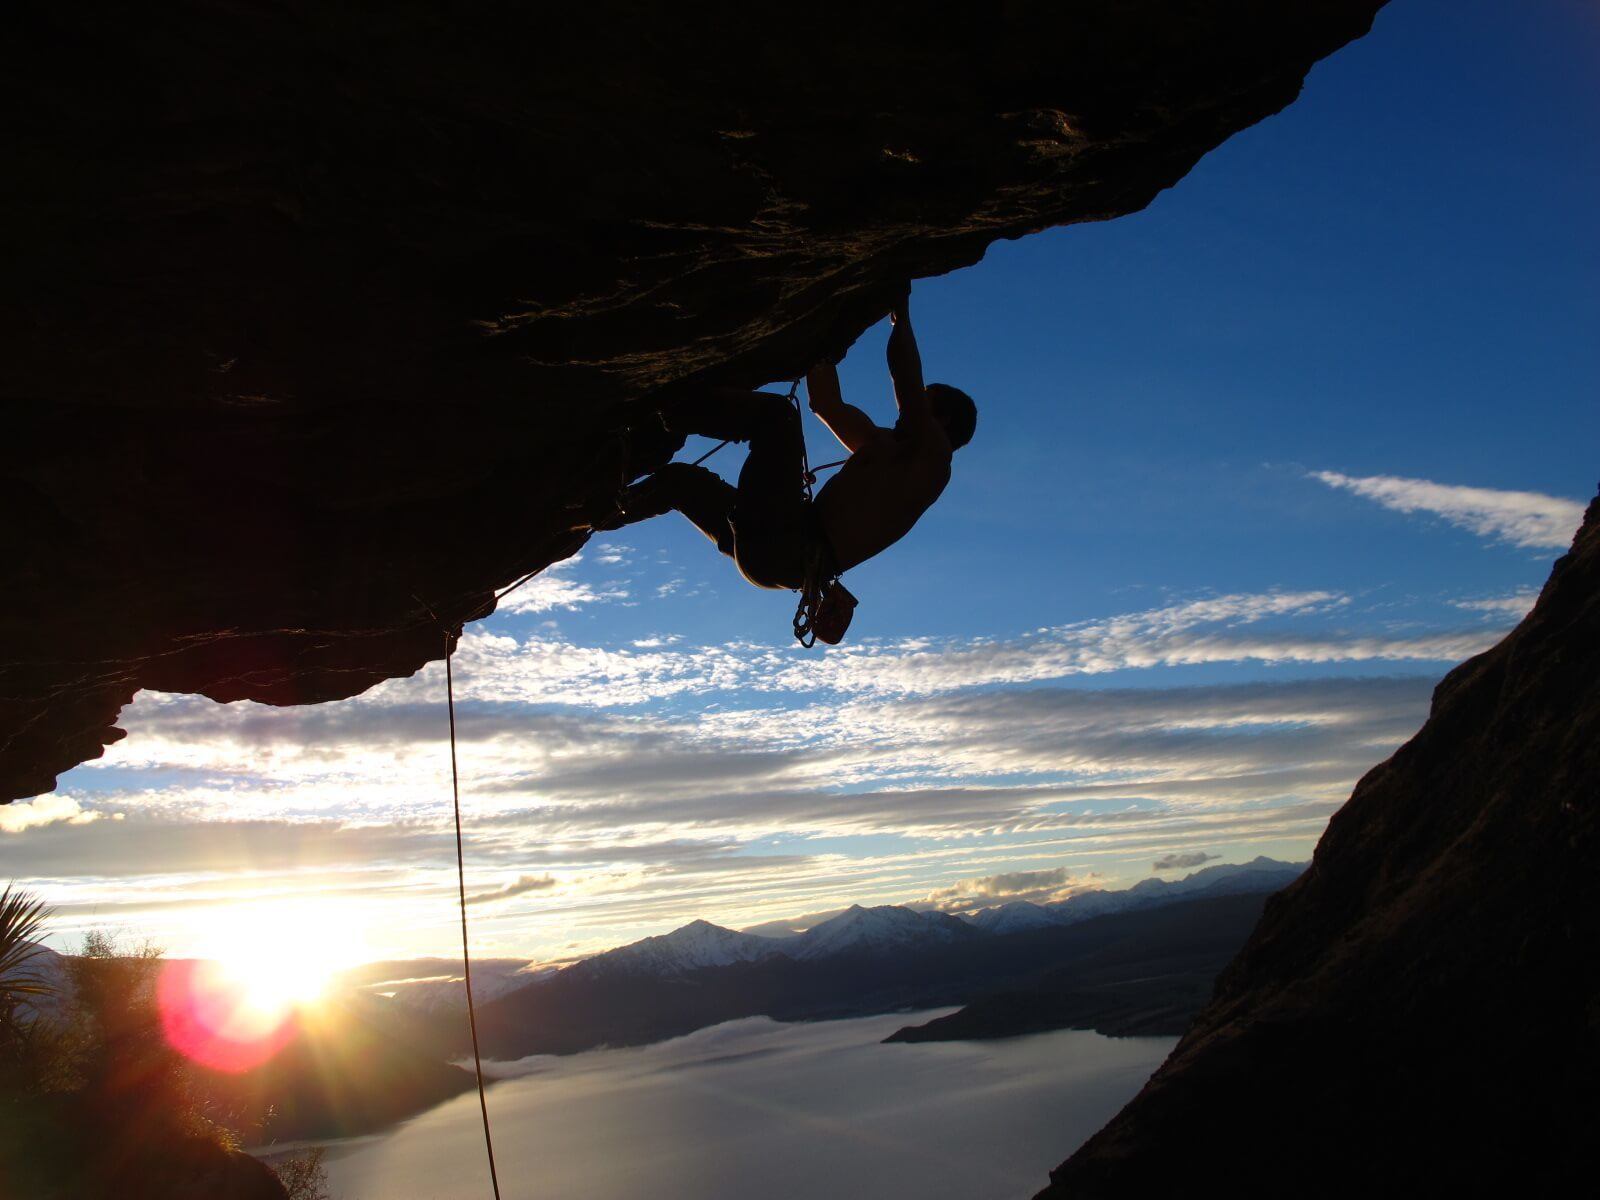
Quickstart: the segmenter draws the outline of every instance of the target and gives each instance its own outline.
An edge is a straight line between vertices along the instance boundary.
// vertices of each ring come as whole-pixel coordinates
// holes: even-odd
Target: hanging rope
[[[702,465],[707,460],[729,444],[732,439],[724,439],[694,461],[691,465],[696,466]]]
[[[475,1076],[492,1191],[495,1200],[501,1200],[476,1021],[475,1002],[472,986],[458,763],[458,754],[453,682],[453,646],[448,628],[444,633],[452,795],[464,979]],[[819,579],[820,554],[809,566],[794,620],[795,637],[808,649],[817,640],[813,626],[820,593],[827,580]],[[846,458],[811,469],[803,437],[801,441],[801,486],[807,502],[812,502],[817,473],[842,465]],[[532,579],[543,567],[531,570],[494,595],[493,606]],[[799,396],[801,379],[793,380],[786,398],[795,410],[797,418],[802,417]],[[731,442],[727,438],[696,459],[692,465],[699,466]],[[415,597],[437,621],[437,615],[419,597]]]
[[[452,663],[453,651],[449,631],[445,630],[445,654],[450,745],[450,757],[463,961],[467,1006],[477,1089],[492,1189],[495,1200],[500,1200],[500,1196],[477,1032],[471,972],[464,867],[463,840],[459,782],[457,762],[457,740],[454,704]]]
[[[453,683],[453,647],[448,628],[444,633],[452,795],[464,979],[476,1084],[492,1190],[495,1200],[501,1200],[498,1179],[476,1021],[475,1002],[472,986],[458,764],[458,756]],[[808,649],[816,640],[812,627],[822,582],[817,578],[818,562],[811,563],[794,620],[795,636]],[[843,465],[847,458],[810,468],[803,435],[801,441],[801,486],[808,503],[812,501],[817,472]],[[493,607],[544,569],[538,566],[493,595]],[[786,398],[795,410],[797,418],[802,417],[799,396],[801,379],[793,380]],[[696,459],[692,465],[699,466],[731,442],[727,438]],[[431,608],[416,597],[436,620]]]

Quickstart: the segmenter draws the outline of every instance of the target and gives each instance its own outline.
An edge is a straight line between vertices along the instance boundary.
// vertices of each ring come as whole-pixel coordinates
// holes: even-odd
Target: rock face
[[[116,713],[142,687],[288,705],[345,697],[442,656],[447,631],[489,611],[496,588],[575,551],[626,481],[675,451],[648,411],[666,389],[784,379],[843,346],[880,315],[903,281],[975,263],[993,239],[1136,211],[1226,137],[1291,102],[1312,62],[1366,31],[1381,0],[1022,0],[997,6],[899,1],[863,6],[589,0],[582,4],[218,4],[184,0],[159,7],[19,0],[8,8],[0,236],[0,383],[6,439],[0,535],[0,800],[34,794],[117,738]]]
[[[1219,980],[1213,1000],[1138,1098],[1056,1172],[1042,1198],[1159,1196],[1209,1176],[1239,1195],[1556,1195],[1580,1192],[1590,1176],[1600,1102],[1594,1083],[1600,1063],[1600,874],[1600,501],[1595,500],[1569,554],[1558,562],[1533,612],[1498,647],[1455,668],[1437,687],[1430,719],[1414,739],[1365,776],[1328,828],[1304,877],[1271,900],[1255,933]]]

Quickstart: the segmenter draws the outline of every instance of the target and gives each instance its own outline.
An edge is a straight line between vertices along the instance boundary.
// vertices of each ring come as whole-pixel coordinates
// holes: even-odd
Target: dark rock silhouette
[[[1437,688],[1430,718],[1416,737],[1365,776],[1323,836],[1307,874],[1269,902],[1259,927],[1219,980],[1213,1000],[1139,1096],[1058,1170],[1041,1198],[1158,1196],[1208,1177],[1238,1195],[1563,1195],[1584,1191],[1600,1112],[1594,1081],[1600,1069],[1600,872],[1600,502],[1598,498],[1527,619],[1498,646],[1454,669]]]
[[[3,150],[9,184],[0,197],[0,392],[6,435],[0,530],[0,801],[37,793],[119,736],[117,712],[141,687],[292,705],[347,697],[443,655],[445,628],[488,612],[495,589],[575,551],[630,477],[659,465],[677,448],[645,414],[661,390],[703,382],[751,386],[794,375],[874,322],[906,279],[971,265],[994,239],[1137,211],[1227,136],[1292,102],[1311,63],[1365,32],[1382,0],[1028,0],[1005,4],[764,5],[596,0],[583,4],[171,4],[160,7],[20,0],[8,8]]]
[[[116,1177],[89,1186],[89,1191],[78,1193],[77,1200],[288,1200],[288,1194],[274,1172],[267,1165],[243,1152],[227,1150],[203,1138],[187,1142],[149,1147],[145,1160],[126,1163]]]
[[[895,1031],[886,1042],[968,1041],[1006,1038],[1059,1029],[1090,1029],[1112,1036],[1177,1036],[1184,1032],[1208,999],[1217,974],[1229,962],[1257,922],[1268,895],[1258,892],[1180,901],[1157,909],[1093,919],[1076,928],[1076,936],[1058,951],[1053,967],[1018,980],[994,979],[959,1011]]]

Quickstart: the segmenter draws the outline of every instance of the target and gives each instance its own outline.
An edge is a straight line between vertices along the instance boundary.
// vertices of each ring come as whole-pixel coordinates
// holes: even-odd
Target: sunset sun
[[[350,962],[360,946],[359,938],[330,926],[326,916],[297,905],[224,910],[201,958],[170,962],[162,974],[159,991],[163,1022],[169,1041],[189,1058],[203,1065],[227,1072],[245,1071],[273,1057],[294,1035],[304,1017],[315,1012],[338,970]]]
[[[223,976],[237,986],[251,1005],[267,1010],[309,1005],[322,997],[335,973],[358,959],[363,939],[344,921],[323,906],[295,902],[260,904],[227,909],[219,915],[218,925],[202,956],[217,964]]]
[[[327,955],[281,944],[265,943],[249,940],[215,960],[221,979],[237,990],[244,1004],[267,1017],[278,1017],[292,1009],[307,1007],[321,999],[338,965]]]

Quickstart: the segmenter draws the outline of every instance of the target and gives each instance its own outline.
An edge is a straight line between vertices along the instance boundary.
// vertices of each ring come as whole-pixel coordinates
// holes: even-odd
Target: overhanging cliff
[[[1214,998],[1140,1095],[1055,1173],[1041,1200],[1096,1200],[1173,1194],[1203,1178],[1241,1196],[1578,1195],[1592,1176],[1600,1062],[1600,649],[1600,502],[1596,498],[1569,554],[1559,560],[1533,611],[1500,645],[1454,669],[1437,687],[1430,718],[1415,738],[1366,775],[1328,827],[1307,873],[1271,901],[1249,942],[1219,979]]]
[[[442,656],[445,628],[486,613],[496,587],[575,551],[626,479],[664,461],[676,448],[643,413],[660,390],[705,381],[751,385],[795,374],[872,324],[902,281],[973,264],[994,239],[1136,211],[1226,137],[1291,102],[1313,62],[1366,31],[1381,0],[1018,0],[1003,4],[493,3],[60,4],[25,0],[8,8],[4,61],[6,186],[0,193],[0,373],[6,437],[0,535],[0,801],[35,793],[118,737],[117,712],[141,687],[292,705],[345,697]]]

